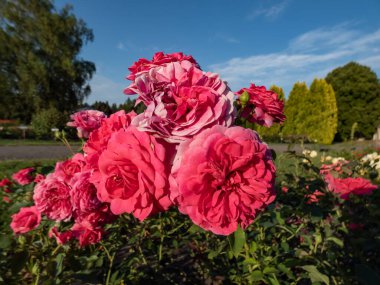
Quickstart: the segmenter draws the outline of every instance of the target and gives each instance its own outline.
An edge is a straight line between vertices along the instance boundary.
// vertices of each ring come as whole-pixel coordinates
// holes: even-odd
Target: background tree
[[[307,116],[307,108],[308,108],[306,99],[309,95],[309,91],[307,86],[305,82],[296,82],[293,87],[286,102],[285,106],[285,110],[286,120],[283,127],[283,136],[305,135],[305,127],[304,123]]]
[[[66,6],[60,11],[56,10],[51,0],[0,0],[0,84],[0,105],[7,106],[0,108],[0,117],[7,118],[19,118],[26,123],[30,122],[32,114],[51,107],[62,112],[66,111],[71,112],[89,95],[90,89],[88,82],[95,71],[95,65],[91,62],[82,59],[78,57],[83,44],[93,40],[93,33],[82,20],[77,19],[73,13],[71,6]]]
[[[307,103],[310,107],[307,111],[309,113],[305,120],[304,128],[305,132],[310,140],[325,144],[330,144],[333,142],[337,129],[338,120],[337,115],[337,107],[335,95],[333,88],[323,79],[315,79],[310,86],[310,91],[308,96],[306,97]]]
[[[260,135],[262,137],[267,141],[273,141],[280,140],[281,136],[281,132],[283,127],[283,125],[278,124],[274,124],[269,128],[261,126],[256,126],[255,128],[256,130]],[[279,99],[283,100],[285,103],[285,94],[282,88],[275,85],[270,86],[270,90],[274,91],[279,97]]]
[[[354,62],[350,62],[344,66],[335,69],[327,75],[326,80],[334,89],[336,97],[338,109],[338,132],[336,138],[338,140],[349,140],[352,126],[357,122],[357,135],[362,136],[368,139],[371,139],[377,127],[380,123],[380,84],[377,75],[370,68]]]

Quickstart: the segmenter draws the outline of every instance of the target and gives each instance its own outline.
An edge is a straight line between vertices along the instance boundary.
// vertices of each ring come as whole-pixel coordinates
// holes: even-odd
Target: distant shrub
[[[54,107],[50,107],[49,109],[43,110],[33,116],[31,124],[33,130],[37,138],[42,139],[51,138],[53,135],[52,128],[62,129],[65,125],[68,120],[67,116],[60,112]]]

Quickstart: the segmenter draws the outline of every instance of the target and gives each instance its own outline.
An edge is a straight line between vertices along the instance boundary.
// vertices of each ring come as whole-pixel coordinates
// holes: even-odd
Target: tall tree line
[[[58,11],[51,0],[0,0],[0,118],[7,119],[19,119],[25,123],[29,123],[33,114],[49,108],[54,108],[61,112],[69,113],[75,110],[91,92],[88,82],[95,71],[95,65],[91,62],[80,58],[79,54],[84,44],[93,41],[93,33],[82,20],[76,18],[73,12],[72,7],[68,5]]]

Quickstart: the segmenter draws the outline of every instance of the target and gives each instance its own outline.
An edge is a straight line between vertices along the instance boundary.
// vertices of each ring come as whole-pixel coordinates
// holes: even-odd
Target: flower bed
[[[157,53],[151,60],[141,59],[132,66],[128,78],[133,82],[124,90],[127,95],[136,94],[147,108],[142,114],[117,112],[108,117],[95,110],[83,110],[73,115],[69,125],[77,128],[79,136],[86,139],[82,152],[55,165],[54,170],[39,167],[23,169],[1,181],[3,190],[1,252],[4,258],[0,261],[2,281],[42,284],[58,284],[62,282],[99,284],[147,283],[162,284],[217,284],[221,283],[308,284],[315,282],[330,284],[348,284],[376,277],[379,266],[379,229],[376,225],[380,215],[376,205],[379,201],[377,182],[368,180],[377,178],[370,170],[372,163],[341,160],[317,167],[312,160],[319,159],[318,153],[310,151],[301,156],[289,154],[277,157],[277,172],[273,153],[253,130],[234,125],[246,121],[268,127],[284,121],[282,102],[275,93],[254,84],[235,93],[238,101],[234,104],[234,94],[218,75],[202,71],[191,55]]]

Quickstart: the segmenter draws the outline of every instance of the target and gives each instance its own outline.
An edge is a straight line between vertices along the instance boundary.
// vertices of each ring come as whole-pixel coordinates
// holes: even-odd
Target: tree
[[[308,110],[308,115],[305,121],[304,128],[305,132],[310,140],[325,144],[330,144],[333,142],[337,129],[338,120],[337,115],[337,107],[335,95],[333,88],[323,79],[314,79],[310,87],[310,91],[307,97],[308,105],[311,106]]]
[[[60,11],[56,10],[51,0],[0,0],[0,81],[0,105],[6,105],[6,109],[0,107],[0,117],[9,118],[19,118],[26,123],[30,122],[32,115],[42,109],[55,108],[61,112],[65,111],[72,112],[90,93],[88,82],[95,71],[95,65],[91,62],[82,59],[78,56],[84,44],[93,40],[93,34],[83,21],[76,18],[72,11],[72,7],[67,5]]]
[[[104,112],[107,116],[111,115],[113,112],[113,111],[111,107],[108,102],[109,101],[104,102],[100,101],[96,101],[91,105],[91,109],[92,109]]]
[[[309,95],[309,91],[307,86],[305,82],[298,82],[294,84],[294,85],[290,93],[285,105],[285,111],[286,119],[285,123],[283,127],[283,133],[285,136],[300,135],[305,135],[305,128],[304,123],[307,116],[308,111],[306,110],[311,106],[307,106],[307,101],[306,99]]]
[[[281,135],[281,131],[283,127],[282,125],[278,124],[274,124],[269,128],[261,126],[255,126],[255,129],[260,135],[262,137],[267,141],[273,140],[277,140],[279,139]],[[285,101],[285,96],[284,92],[282,88],[275,85],[270,86],[270,90],[274,91],[278,95],[281,100]]]
[[[327,75],[326,80],[334,89],[336,97],[338,109],[338,132],[336,138],[338,140],[349,140],[351,130],[355,123],[357,123],[357,135],[363,136],[368,139],[371,139],[373,134],[380,123],[380,84],[376,74],[368,67],[354,62],[350,62],[344,66],[335,69]]]

